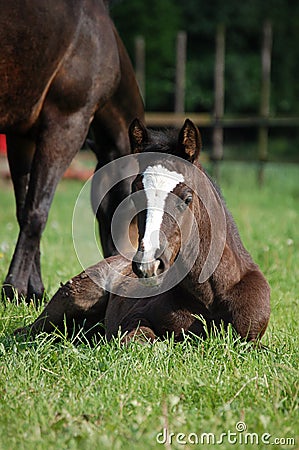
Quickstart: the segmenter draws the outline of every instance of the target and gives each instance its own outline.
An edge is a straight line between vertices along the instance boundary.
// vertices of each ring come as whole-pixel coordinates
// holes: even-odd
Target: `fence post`
[[[180,31],[177,36],[176,53],[176,72],[175,95],[175,107],[174,109],[176,114],[184,114],[185,110],[185,84],[186,64],[187,42],[187,35],[185,31]]]
[[[263,36],[261,57],[262,67],[261,95],[260,110],[260,114],[264,122],[259,128],[258,137],[258,156],[259,160],[258,177],[258,182],[259,186],[262,186],[264,182],[264,167],[268,157],[268,122],[270,111],[271,64],[272,36],[272,26],[270,21],[266,20],[263,27]]]
[[[141,95],[142,95],[143,101],[145,104],[145,41],[143,37],[144,36],[136,36],[135,41],[135,68],[137,83],[138,83]]]
[[[223,118],[224,110],[224,94],[225,90],[224,81],[225,59],[225,26],[222,24],[217,27],[216,38],[216,48],[214,72],[214,87],[215,95],[214,114],[213,143],[212,156],[211,158],[213,163],[212,170],[214,178],[219,181],[220,176],[219,167],[219,162],[223,157],[223,129],[220,122]]]

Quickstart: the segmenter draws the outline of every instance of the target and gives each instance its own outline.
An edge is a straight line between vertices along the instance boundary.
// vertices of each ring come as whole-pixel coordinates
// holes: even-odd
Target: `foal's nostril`
[[[134,261],[132,263],[132,267],[133,271],[137,276],[139,278],[149,278],[157,276],[161,274],[165,271],[165,266],[164,262],[160,259],[157,259],[150,263],[141,263]]]
[[[165,259],[163,254],[159,254],[154,257],[138,251],[135,255],[132,262],[132,271],[136,274],[138,278],[148,278],[155,277],[165,272],[169,267],[169,262]]]
[[[156,276],[162,274],[165,270],[165,265],[162,259],[158,258],[155,263],[156,267],[155,268],[155,274]]]
[[[141,269],[141,264],[136,262],[137,261],[133,261],[132,263],[132,267],[133,271],[138,277],[139,278],[143,278],[144,276],[144,275]]]

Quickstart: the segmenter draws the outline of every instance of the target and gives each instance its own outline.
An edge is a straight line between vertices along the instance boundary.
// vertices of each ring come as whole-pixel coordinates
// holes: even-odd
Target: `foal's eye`
[[[192,194],[189,194],[186,198],[182,199],[179,200],[177,206],[180,211],[184,211],[188,205],[192,202],[193,197]]]
[[[185,200],[185,204],[188,205],[192,202],[193,196],[192,195],[188,195]]]

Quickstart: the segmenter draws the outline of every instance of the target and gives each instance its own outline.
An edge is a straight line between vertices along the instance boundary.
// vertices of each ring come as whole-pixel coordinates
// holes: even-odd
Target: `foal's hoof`
[[[142,326],[141,328],[135,329],[131,331],[122,338],[121,343],[125,345],[128,345],[131,341],[137,342],[143,345],[151,344],[155,341],[156,337],[153,331],[148,327],[144,327]]]

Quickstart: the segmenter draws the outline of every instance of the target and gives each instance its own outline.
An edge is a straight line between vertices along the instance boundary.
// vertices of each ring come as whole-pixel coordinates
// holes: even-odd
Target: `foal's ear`
[[[190,119],[186,119],[184,124],[181,130],[180,130],[178,142],[179,146],[180,156],[188,160],[193,163],[198,157],[200,153],[202,146],[202,142],[200,133],[197,127]]]
[[[131,149],[133,153],[137,153],[141,152],[145,143],[148,142],[148,133],[146,128],[142,122],[138,119],[136,119],[138,118],[134,119],[129,128],[129,137],[130,141]]]

